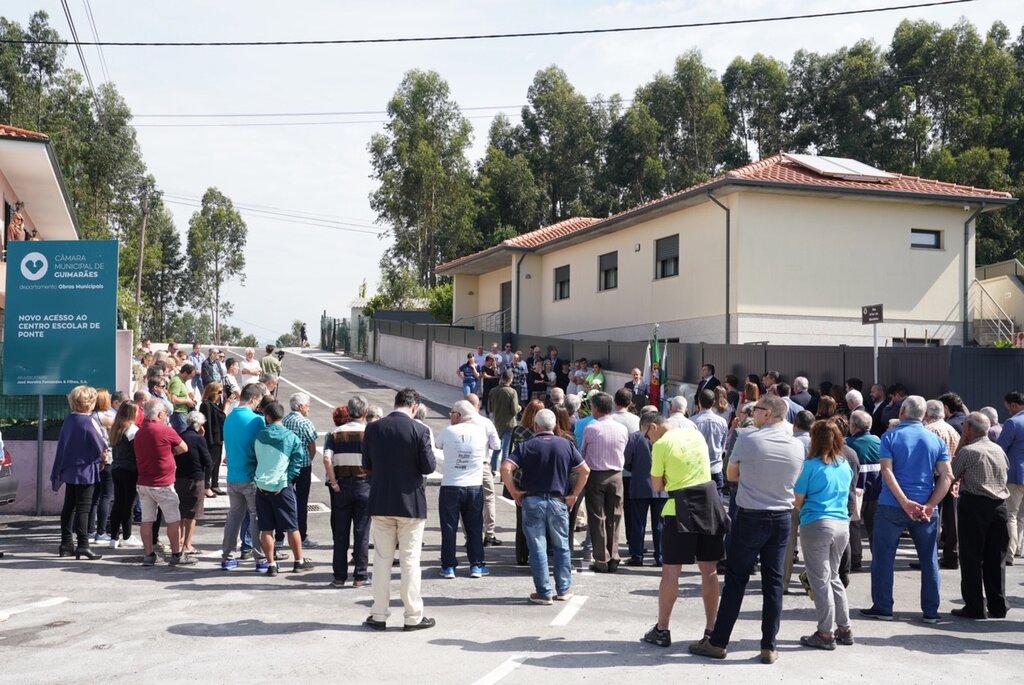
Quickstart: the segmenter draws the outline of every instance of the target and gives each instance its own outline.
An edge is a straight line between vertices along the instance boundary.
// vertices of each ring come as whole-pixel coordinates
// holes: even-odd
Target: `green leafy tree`
[[[187,243],[189,286],[186,296],[194,304],[209,312],[212,323],[213,343],[220,344],[220,321],[223,303],[221,297],[222,289],[226,283],[237,277],[244,283],[245,277],[245,247],[247,240],[247,227],[229,198],[215,188],[209,188],[203,195],[201,209],[190,218]]]
[[[411,271],[420,286],[431,287],[436,284],[435,266],[479,245],[473,221],[474,210],[469,163],[465,154],[471,140],[471,126],[451,97],[448,85],[436,72],[414,70],[407,72],[387,107],[388,117],[384,133],[374,135],[368,147],[378,187],[370,196],[370,203],[380,222],[388,225],[395,242],[386,252],[380,263],[386,282],[404,269]]]
[[[166,340],[168,322],[182,304],[182,286],[186,282],[185,263],[185,256],[182,252],[180,236],[166,210],[161,205],[151,212],[147,232],[147,239],[150,234],[157,249],[157,262],[154,267],[145,269],[142,284],[144,297],[148,305],[144,322],[145,335],[155,340]]]
[[[428,309],[436,320],[447,323],[452,323],[453,307],[453,285],[450,281],[436,286],[428,292]]]
[[[528,105],[522,108],[523,147],[536,181],[546,199],[545,223],[553,223],[574,215],[587,213],[586,200],[590,190],[599,142],[595,134],[596,122],[594,113],[586,97],[573,87],[564,71],[554,65],[537,72],[527,92]]]

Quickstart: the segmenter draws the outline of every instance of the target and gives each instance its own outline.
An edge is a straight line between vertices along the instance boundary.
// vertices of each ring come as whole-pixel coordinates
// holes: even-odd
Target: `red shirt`
[[[181,437],[170,427],[158,421],[146,420],[135,436],[134,443],[138,473],[138,486],[159,487],[171,486],[175,483],[176,465],[173,448],[182,442]]]

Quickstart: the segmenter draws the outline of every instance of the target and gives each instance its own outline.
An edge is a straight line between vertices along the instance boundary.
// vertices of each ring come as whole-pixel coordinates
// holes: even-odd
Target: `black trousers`
[[[312,466],[310,465],[301,469],[294,483],[295,492],[298,511],[297,516],[298,531],[300,532],[301,540],[305,541],[307,537],[308,511],[308,504],[311,486]],[[283,545],[285,540],[285,534],[279,530],[275,532],[275,544],[279,546]]]
[[[1005,569],[1004,560],[1008,545],[1007,512],[1005,501],[961,492],[959,503],[959,531],[960,547],[961,591],[966,613],[976,616],[984,615],[984,608],[986,599],[989,614],[995,617],[1005,616],[1007,609],[1005,594]]]
[[[61,515],[61,548],[72,548],[74,535],[77,533],[77,547],[84,548],[89,548],[88,521],[95,484],[65,484],[65,497]]]
[[[127,539],[132,536],[133,507],[137,492],[137,472],[128,469],[116,468],[111,471],[114,486],[113,507],[111,514],[111,537],[116,540],[118,536]]]
[[[941,502],[941,527],[940,531],[942,551],[942,560],[948,563],[955,563],[957,559],[958,538],[957,529],[957,512],[956,499],[948,492]]]
[[[210,467],[206,469],[205,480],[205,487],[208,489],[219,487],[220,470],[223,454],[223,443],[208,446],[211,456],[211,463]]]

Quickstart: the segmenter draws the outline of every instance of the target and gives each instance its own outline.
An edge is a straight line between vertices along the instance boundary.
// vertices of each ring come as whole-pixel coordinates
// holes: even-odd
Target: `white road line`
[[[568,624],[580,609],[586,601],[588,597],[576,595],[572,597],[568,603],[551,622],[549,625],[553,627],[558,626],[564,626]]]
[[[506,677],[525,662],[524,661],[529,658],[527,655],[516,655],[509,658],[496,668],[473,683],[472,685],[494,685]]]
[[[68,601],[68,597],[55,597],[35,602],[21,607],[16,607],[8,609],[0,610],[0,622],[6,621],[13,615],[28,612],[37,609],[46,608],[56,606]]]

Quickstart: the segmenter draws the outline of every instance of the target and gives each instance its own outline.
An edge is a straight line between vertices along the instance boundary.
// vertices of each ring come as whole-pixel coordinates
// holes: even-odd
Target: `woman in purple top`
[[[51,477],[51,484],[55,492],[65,486],[65,498],[61,516],[61,540],[59,551],[61,557],[74,554],[76,558],[98,559],[102,557],[90,550],[88,532],[88,521],[94,487],[99,480],[101,466],[107,446],[91,416],[98,395],[94,388],[82,385],[74,388],[68,395],[68,401],[71,412],[65,419],[59,436]],[[77,547],[72,546],[72,534],[77,532]]]

